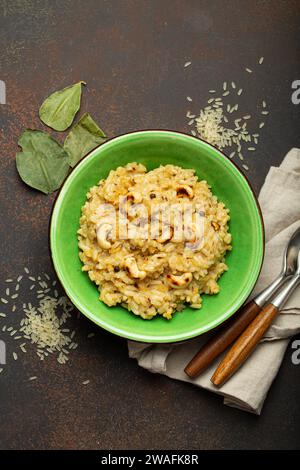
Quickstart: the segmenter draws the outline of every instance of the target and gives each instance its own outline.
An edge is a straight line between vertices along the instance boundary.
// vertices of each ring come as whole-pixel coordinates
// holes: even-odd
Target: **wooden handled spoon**
[[[195,378],[211,364],[215,358],[223,352],[246,328],[261,311],[263,307],[279,289],[283,284],[295,274],[297,267],[297,256],[300,246],[300,226],[294,233],[287,244],[284,255],[282,270],[276,279],[265,289],[250,302],[243,307],[229,320],[225,324],[199,351],[185,367],[185,373],[191,378]]]
[[[300,282],[300,246],[299,248],[297,262],[297,269],[294,275],[283,289],[274,298],[258,315],[245,330],[234,344],[221,362],[211,378],[212,383],[218,387],[224,384],[238,369],[246,360],[254,350],[260,340],[278,314],[280,310],[286,302],[291,294]]]

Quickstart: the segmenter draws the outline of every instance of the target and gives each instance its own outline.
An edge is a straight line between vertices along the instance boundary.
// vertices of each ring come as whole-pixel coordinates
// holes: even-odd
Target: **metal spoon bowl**
[[[297,269],[297,260],[300,247],[300,226],[293,234],[290,239],[287,246],[286,245],[283,261],[282,269],[280,273],[276,279],[265,289],[253,299],[258,306],[262,307],[266,302],[270,300],[275,293],[290,277],[294,275]]]

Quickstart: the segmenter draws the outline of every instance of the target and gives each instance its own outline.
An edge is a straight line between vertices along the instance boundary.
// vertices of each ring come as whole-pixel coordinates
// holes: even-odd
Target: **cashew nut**
[[[143,198],[141,194],[136,191],[130,191],[127,197],[128,202],[129,201],[133,201],[135,203],[141,203]]]
[[[112,230],[113,226],[111,224],[107,223],[103,223],[97,227],[97,241],[99,246],[104,249],[108,249],[111,248],[111,244],[107,239]]]
[[[134,257],[129,257],[125,259],[125,260],[124,266],[126,267],[132,277],[135,278],[144,279],[146,276],[147,275],[145,271],[139,269],[137,265],[136,261]]]
[[[220,229],[220,225],[216,222],[212,221],[211,224],[216,232],[217,231]]]
[[[170,286],[174,288],[181,288],[186,286],[191,282],[193,277],[191,273],[189,272],[188,272],[181,275],[177,275],[169,274],[165,277],[167,277],[167,280]]]
[[[155,240],[160,243],[164,243],[172,239],[172,238],[174,234],[174,230],[172,226],[167,226],[166,231],[163,225],[162,229],[162,232],[160,236]]]
[[[177,196],[180,197],[187,197],[191,199],[193,196],[193,190],[190,186],[186,185],[181,185],[177,190]]]

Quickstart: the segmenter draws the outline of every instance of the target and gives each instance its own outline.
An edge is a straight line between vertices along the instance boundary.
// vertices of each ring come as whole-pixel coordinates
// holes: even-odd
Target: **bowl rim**
[[[93,149],[86,155],[74,166],[66,177],[58,191],[53,203],[49,219],[48,228],[48,244],[52,265],[62,287],[66,295],[75,307],[88,319],[98,326],[111,333],[129,340],[139,342],[163,344],[183,342],[194,339],[199,336],[220,326],[227,320],[237,313],[237,312],[250,296],[256,284],[262,269],[265,253],[265,230],[264,221],[260,205],[258,199],[248,178],[235,162],[228,158],[224,152],[219,149],[215,146],[200,138],[187,133],[174,130],[162,129],[147,129],[123,133],[107,139],[104,143],[99,145]],[[111,142],[128,136],[147,133],[152,133],[171,134],[186,137],[192,140],[200,141],[207,146],[213,148],[220,156],[226,160],[227,164],[232,165],[235,169],[245,181],[253,197],[259,217],[262,239],[262,250],[260,264],[255,278],[254,278],[246,295],[241,297],[243,299],[237,302],[234,306],[217,320],[210,322],[207,326],[196,329],[182,335],[175,334],[157,338],[149,335],[136,334],[134,333],[130,334],[123,330],[112,326],[97,317],[80,303],[68,290],[65,286],[54,257],[52,243],[52,232],[53,222],[58,201],[67,183],[74,171],[78,166],[83,165],[85,161],[91,157],[94,152]]]

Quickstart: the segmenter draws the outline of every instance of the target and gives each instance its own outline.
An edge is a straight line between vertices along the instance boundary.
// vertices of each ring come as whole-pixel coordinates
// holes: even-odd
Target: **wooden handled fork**
[[[224,384],[238,369],[246,360],[254,350],[262,337],[278,314],[280,309],[288,299],[291,294],[300,282],[300,251],[298,257],[298,266],[295,274],[281,291],[274,298],[271,303],[268,304],[249,325],[233,345],[219,365],[211,378],[212,383],[218,387]]]

